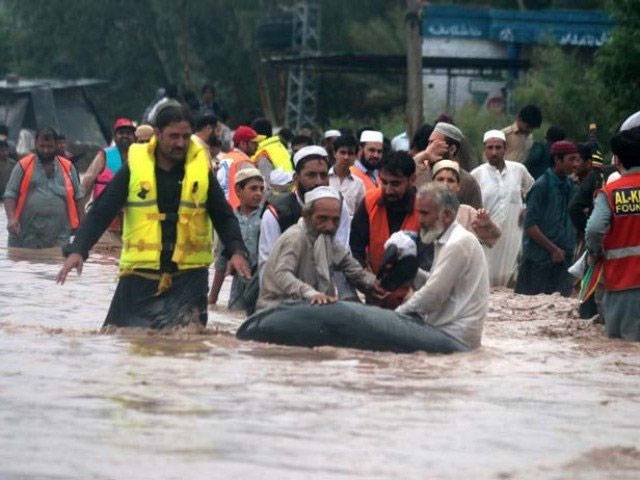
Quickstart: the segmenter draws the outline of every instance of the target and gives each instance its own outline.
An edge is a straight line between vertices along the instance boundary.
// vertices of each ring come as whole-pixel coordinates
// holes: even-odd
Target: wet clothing
[[[279,212],[277,218],[271,209],[267,208],[262,217],[260,229],[259,248],[259,268],[260,270],[269,257],[276,242],[282,233],[289,227],[297,222],[301,214],[303,202],[295,192],[278,196],[273,203]],[[335,237],[336,243],[348,249],[350,232],[350,217],[348,209],[343,201],[342,203],[340,223]]]
[[[572,281],[567,269],[571,264],[576,244],[576,233],[569,217],[568,204],[574,193],[574,184],[569,178],[558,176],[552,169],[548,169],[543,176],[536,180],[529,193],[526,201],[527,209],[523,227],[525,231],[523,239],[522,264],[518,276],[515,292],[530,295],[558,291],[565,296],[569,295],[571,290],[567,285]],[[553,263],[549,252],[530,237],[526,232],[527,228],[537,225],[544,235],[554,244],[565,252],[565,261],[559,264]]]
[[[488,312],[489,282],[488,269],[482,247],[476,237],[459,224],[455,220],[435,243],[435,258],[430,274],[420,271],[416,281],[417,292],[394,311],[398,313],[418,316],[426,323],[455,338],[471,348],[480,347],[483,325]]]
[[[171,261],[176,240],[176,220],[161,221],[162,248],[159,271],[142,270],[135,274],[124,276],[119,281],[105,325],[134,326],[144,322],[153,328],[181,324],[185,318],[195,318],[204,325],[207,319],[206,308],[208,268],[192,269],[178,272],[176,263]],[[87,215],[76,235],[73,243],[64,249],[65,254],[78,253],[87,258],[89,251],[119,211],[125,207],[129,192],[130,171],[128,166],[124,165],[107,187]],[[246,253],[236,218],[225,199],[223,193],[212,172],[209,173],[206,209],[214,224],[217,233],[225,246],[224,255],[228,257],[235,253]],[[178,163],[169,172],[155,166],[158,211],[165,214],[176,214],[179,206],[182,180],[185,174],[185,163]],[[152,296],[157,292],[159,284],[158,277],[161,272],[173,275],[171,289],[157,296]]]
[[[340,245],[334,238],[327,235],[319,235],[308,228],[304,219],[300,218],[298,222],[281,235],[273,247],[271,254],[264,266],[261,286],[257,308],[262,309],[276,306],[286,300],[309,300],[315,295],[323,293],[334,297],[337,293],[332,278],[333,272],[343,272],[347,279],[360,290],[369,291],[375,281],[374,275],[364,270],[345,248]]]
[[[238,210],[235,211],[235,215],[238,221],[243,240],[248,252],[248,261],[252,271],[253,277],[257,277],[258,251],[258,245],[262,208],[257,208],[246,216]],[[255,278],[249,280],[236,274],[233,278],[229,297],[228,306],[229,310],[253,310],[256,298],[253,298],[256,280]],[[223,256],[219,256],[215,263],[215,271],[222,271],[226,270],[227,262],[227,258]],[[244,298],[248,294],[251,298]]]
[[[506,141],[506,147],[505,158],[509,160],[521,163],[526,161],[533,144],[533,134],[520,131],[516,121],[511,125],[501,130],[505,133]]]
[[[72,232],[67,201],[67,191],[65,183],[65,174],[59,162],[54,159],[54,171],[51,177],[47,175],[40,159],[36,157],[30,184],[23,210],[20,216],[20,235],[9,234],[9,247],[33,248],[49,248],[66,244]],[[14,167],[7,185],[4,198],[11,198],[18,201],[20,194],[20,189],[24,174],[22,166],[18,163]],[[71,166],[69,175],[73,189],[73,198],[75,202],[81,199],[80,183],[75,167]]]
[[[0,198],[4,198],[4,193],[12,172],[16,164],[16,160],[9,158],[3,161],[0,161]]]
[[[480,186],[484,207],[489,213],[491,219],[502,233],[491,249],[485,249],[490,273],[490,281],[492,286],[507,286],[515,274],[518,256],[521,248],[523,231],[519,221],[524,205],[523,199],[526,197],[534,182],[533,178],[522,164],[506,160],[502,172],[487,162],[472,171],[471,175],[476,179]]]
[[[619,337],[629,340],[640,341],[640,288],[631,288],[615,291],[608,288],[605,280],[605,289],[601,306],[607,334],[611,337]],[[610,205],[604,193],[599,193],[594,202],[594,209],[588,221],[585,234],[585,238],[587,249],[593,256],[600,257],[605,251],[606,237],[613,232],[612,223],[615,217]],[[640,173],[640,168],[634,168],[621,177]],[[628,274],[637,274],[637,270],[622,272]],[[617,267],[615,264],[610,267],[605,264],[605,268]],[[629,232],[640,236],[640,232]],[[627,205],[634,205],[631,201]],[[609,276],[618,277],[610,273]],[[628,284],[633,285],[634,281]]]
[[[368,260],[367,252],[372,234],[370,222],[369,213],[366,202],[362,202],[356,211],[351,222],[351,231],[349,244],[353,255],[363,266],[367,264]],[[397,202],[389,203],[385,204],[388,227],[389,234],[393,234],[401,229],[406,217],[413,214],[415,206],[415,189],[412,190],[406,194],[405,198]]]
[[[195,269],[176,275],[172,280],[172,288],[157,297],[158,280],[132,275],[120,278],[105,321],[103,326],[151,328],[158,329],[169,327],[178,327],[185,326],[191,323],[198,323],[204,326],[207,322],[207,307],[208,269]]]

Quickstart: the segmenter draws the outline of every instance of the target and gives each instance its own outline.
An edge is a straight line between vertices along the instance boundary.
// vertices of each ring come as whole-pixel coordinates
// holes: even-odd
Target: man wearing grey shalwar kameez
[[[287,300],[306,300],[316,304],[325,304],[337,301],[336,291],[331,277],[334,272],[341,271],[351,283],[364,292],[385,293],[379,286],[374,275],[362,268],[358,261],[353,258],[350,252],[338,244],[334,240],[340,219],[341,201],[339,193],[334,188],[321,186],[316,188],[305,194],[305,206],[302,216],[297,223],[286,230],[277,241],[264,266],[262,282],[257,306],[258,310],[276,306]]]

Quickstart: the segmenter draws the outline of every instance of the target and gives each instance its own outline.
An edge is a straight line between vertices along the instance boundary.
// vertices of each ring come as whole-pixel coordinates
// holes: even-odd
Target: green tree
[[[617,0],[610,2],[609,7],[616,24],[613,30],[611,40],[597,52],[596,63],[598,76],[607,87],[603,93],[615,111],[619,123],[628,115],[640,109],[640,2],[636,0]]]

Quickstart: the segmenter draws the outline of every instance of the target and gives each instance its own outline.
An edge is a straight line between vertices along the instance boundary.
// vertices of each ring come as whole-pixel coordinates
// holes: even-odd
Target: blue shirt
[[[571,258],[576,244],[576,233],[570,218],[568,206],[576,188],[570,178],[558,176],[550,167],[535,182],[528,194],[526,201],[527,210],[524,223],[523,254],[524,259],[542,263],[551,261],[551,256],[547,250],[529,237],[526,232],[528,228],[537,225],[545,236],[558,247],[566,251],[567,258]]]

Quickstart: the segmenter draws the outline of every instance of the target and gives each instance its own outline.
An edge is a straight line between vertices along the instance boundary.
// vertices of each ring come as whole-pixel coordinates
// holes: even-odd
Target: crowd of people
[[[217,304],[225,276],[234,275],[227,307],[252,313],[291,300],[321,305],[341,301],[356,301],[395,311],[400,316],[431,325],[472,348],[479,346],[491,287],[514,288],[517,294],[576,294],[579,281],[568,272],[580,264],[578,277],[590,276],[588,294],[581,293],[581,313],[592,317],[599,311],[609,336],[640,340],[640,115],[630,118],[610,141],[613,163],[606,163],[592,125],[582,144],[569,141],[559,125],[548,128],[544,142],[533,142],[533,131],[542,125],[542,112],[533,104],[521,109],[512,125],[484,133],[481,162],[472,162],[468,138],[449,116],[418,128],[410,142],[406,133],[390,140],[376,128],[330,129],[316,137],[310,128],[296,134],[286,129],[276,131],[265,117],[231,129],[221,118],[226,115],[215,99],[215,89],[204,86],[202,99],[178,99],[174,92],[160,92],[139,125],[123,117],[114,122],[112,143],[99,151],[81,178],[58,141],[60,134],[46,127],[36,133],[34,151],[12,163],[8,141],[0,135],[0,174],[8,177],[4,197],[10,247],[37,248],[61,246],[67,258],[57,278],[62,284],[72,269],[82,270],[83,261],[106,230],[121,239],[120,278],[105,325],[159,327],[196,321],[207,324],[207,304]],[[214,276],[209,290],[208,269],[215,259]]]

